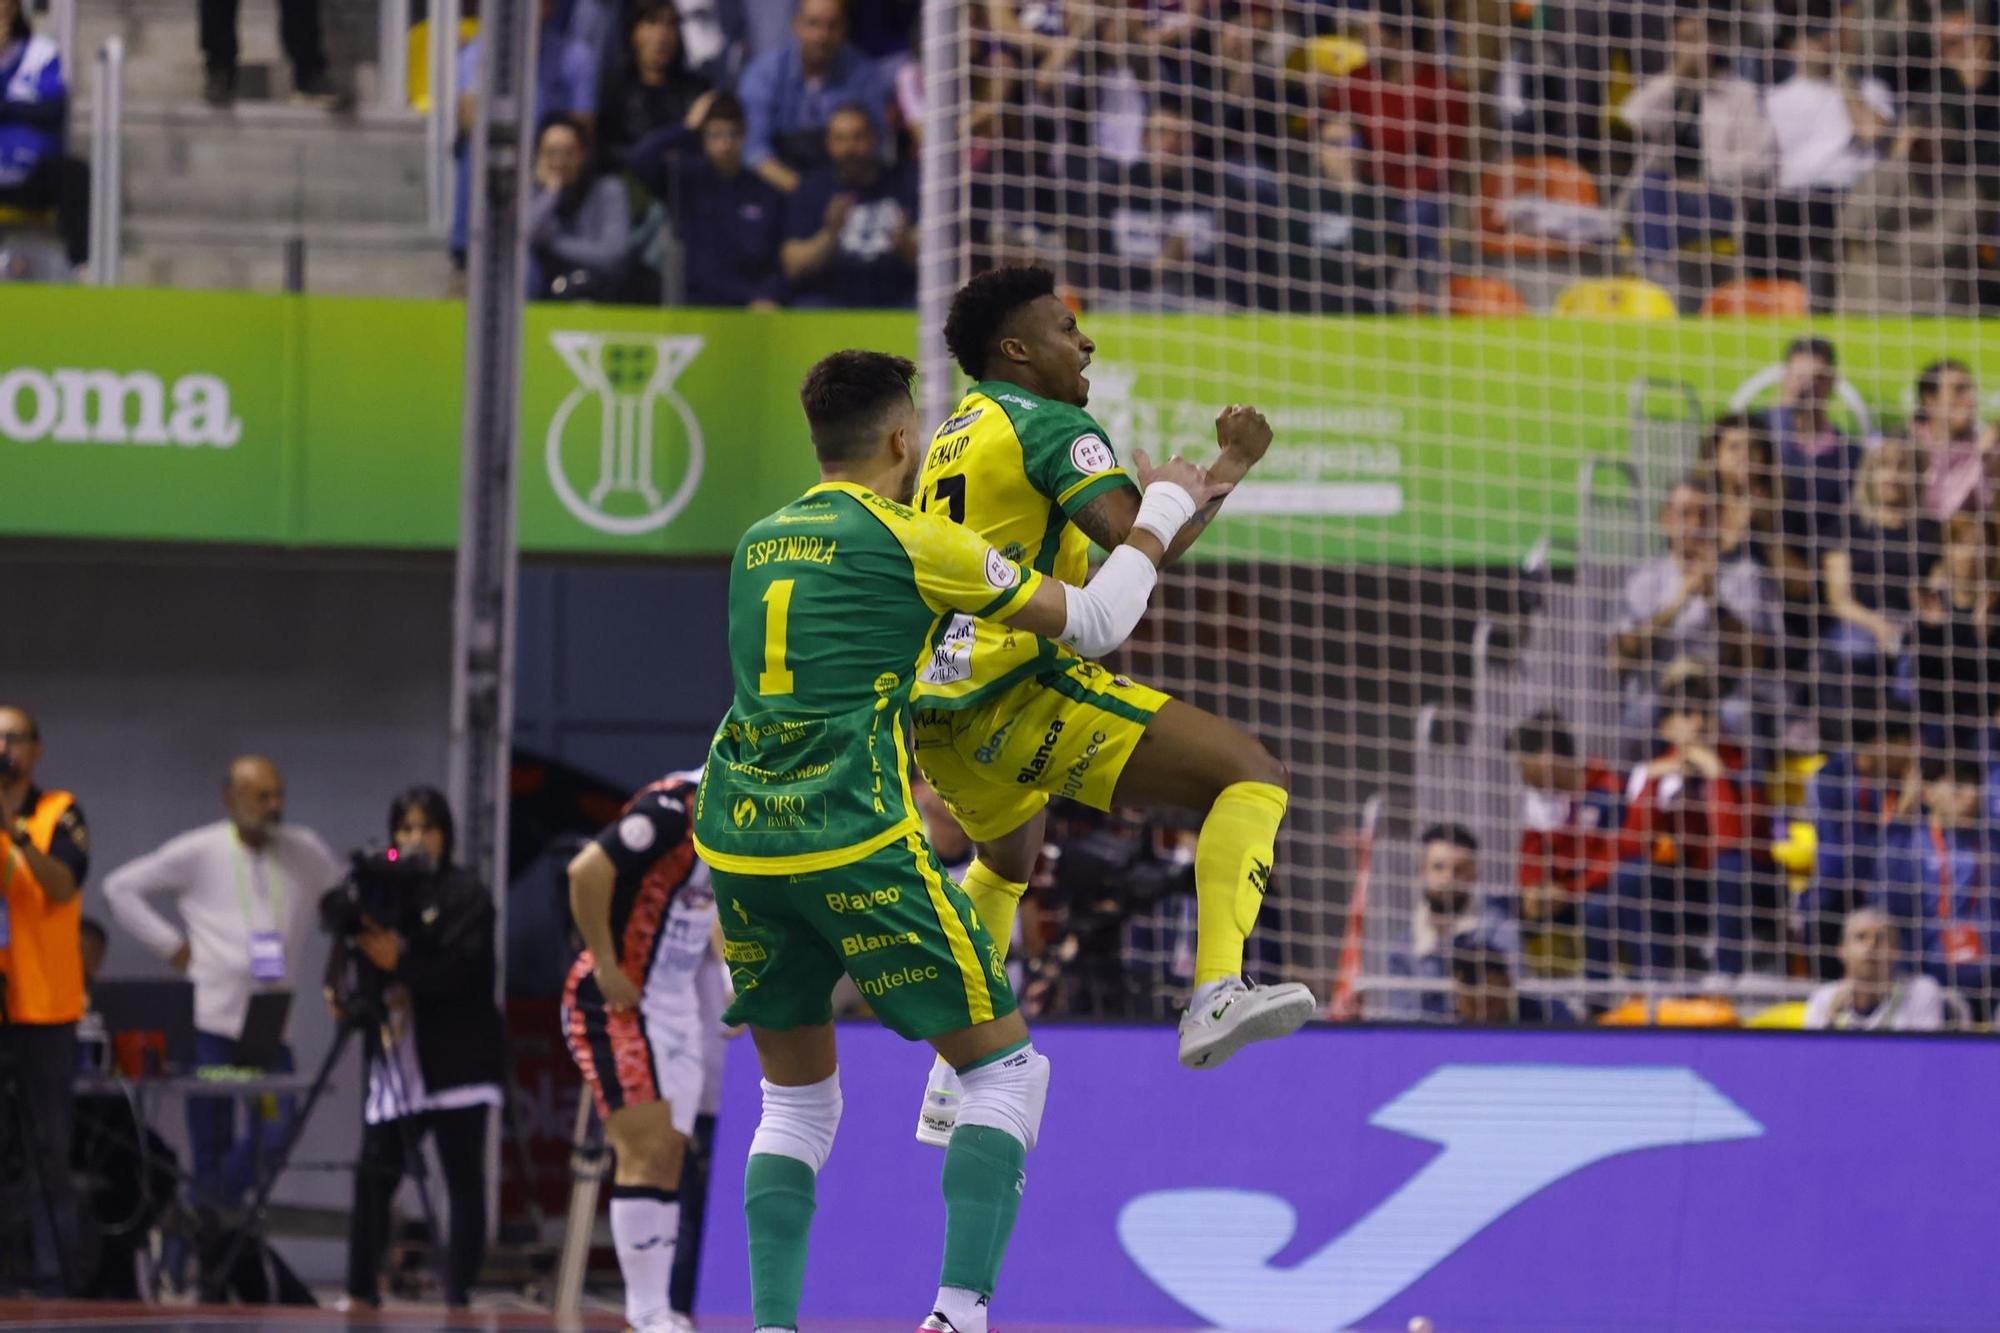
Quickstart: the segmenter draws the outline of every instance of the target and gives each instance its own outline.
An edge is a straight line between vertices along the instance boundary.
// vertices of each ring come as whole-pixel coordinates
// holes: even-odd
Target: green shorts
[[[914,833],[859,861],[824,871],[764,876],[714,870],[710,873],[725,937],[725,957],[737,995],[724,1020],[779,1031],[829,1022],[831,991],[846,971],[883,1024],[908,1040],[928,1039],[1004,1016],[1017,1007],[1000,955],[964,893],[948,878],[925,839]]]

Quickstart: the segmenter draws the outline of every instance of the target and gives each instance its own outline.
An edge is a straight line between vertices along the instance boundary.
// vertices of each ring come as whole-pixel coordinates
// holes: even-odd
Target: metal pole
[[[408,106],[408,54],[411,0],[379,0],[378,13],[377,105],[385,112],[401,111]]]
[[[944,350],[942,331],[951,296],[965,276],[960,270],[958,229],[962,214],[958,199],[963,157],[962,135],[965,64],[962,55],[963,0],[924,0],[922,60],[926,127],[919,160],[919,332],[920,396],[924,422],[935,423],[950,413],[954,380],[950,359]]]
[[[97,54],[97,74],[92,93],[93,104],[89,246],[90,282],[98,286],[116,286],[119,280],[122,238],[122,109],[124,45],[121,37],[109,36]]]
[[[46,9],[49,15],[49,25],[53,30],[53,38],[58,46],[66,76],[72,78],[80,63],[77,54],[77,17],[75,0],[51,0]]]
[[[527,197],[537,10],[535,0],[489,0],[483,12],[480,97],[470,144],[471,162],[459,535],[457,548],[448,788],[471,869],[483,877],[496,897],[497,938],[505,939],[509,792],[517,566],[515,498],[525,257],[523,217]],[[487,1147],[489,1219],[497,1217],[497,1138],[490,1134]],[[504,952],[495,982],[504,997]]]
[[[431,105],[427,122],[427,184],[429,225],[440,232],[450,226],[455,185],[452,150],[457,134],[457,34],[461,13],[460,0],[434,0],[430,7],[427,53]],[[486,52],[493,44],[491,33],[492,16],[488,13],[482,24],[481,79],[490,65]]]

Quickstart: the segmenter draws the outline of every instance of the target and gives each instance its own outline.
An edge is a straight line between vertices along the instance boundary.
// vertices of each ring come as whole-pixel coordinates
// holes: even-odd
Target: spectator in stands
[[[1619,107],[1619,116],[1647,148],[1647,158],[1638,182],[1633,219],[1634,235],[1647,276],[1672,289],[1678,280],[1677,248],[1688,241],[1728,235],[1747,192],[1765,187],[1775,166],[1776,144],[1758,87],[1733,72],[1731,20],[1718,15],[1684,9],[1674,22],[1671,66],[1636,89]]]
[[[1726,974],[1740,971],[1750,889],[1749,838],[1754,792],[1741,751],[1719,739],[1712,685],[1695,675],[1668,684],[1659,704],[1658,755],[1635,769],[1627,785],[1627,805],[1620,841],[1621,863],[1608,898],[1586,903],[1586,959],[1589,975],[1608,978],[1623,944],[1633,966],[1652,973],[1700,966],[1712,910],[1719,943],[1714,965]]]
[[[1510,1024],[1531,1025],[1572,1024],[1575,1020],[1572,1011],[1561,1000],[1547,1000],[1518,994],[1507,954],[1474,935],[1455,941],[1451,959],[1453,1021],[1463,1024],[1486,1025]]]
[[[671,131],[692,123],[690,111],[710,86],[706,77],[689,69],[680,20],[670,0],[644,0],[630,12],[627,52],[607,73],[597,92],[595,131],[601,161],[609,171],[627,170],[635,147],[652,134]]]
[[[295,97],[300,100],[330,102],[335,94],[327,74],[327,61],[322,43],[319,0],[278,0],[280,39],[292,68]],[[207,70],[203,96],[210,105],[225,106],[234,101],[237,87],[239,46],[237,33],[239,0],[199,0],[200,42]]]
[[[1308,179],[1293,179],[1287,188],[1286,215],[1289,275],[1284,306],[1296,313],[1391,313],[1393,245],[1386,228],[1389,201],[1360,176],[1356,153],[1360,142],[1349,117],[1325,112],[1314,127],[1313,175]]]
[[[1419,842],[1419,896],[1415,906],[1408,949],[1389,955],[1386,969],[1393,975],[1438,981],[1452,978],[1454,952],[1480,944],[1509,956],[1518,955],[1518,929],[1500,906],[1479,890],[1477,838],[1463,825],[1444,822],[1424,829]],[[1392,1007],[1406,1016],[1445,1019],[1453,1012],[1452,997],[1445,988],[1419,993],[1413,1003],[1406,997]]]
[[[1842,921],[1866,898],[1874,894],[1880,881],[1882,850],[1889,830],[1911,818],[1921,798],[1914,730],[1907,717],[1897,712],[1882,718],[1858,717],[1852,721],[1853,747],[1835,750],[1806,786],[1806,813],[1815,831],[1816,860],[1811,882],[1796,904],[1804,926],[1806,953],[1812,976],[1835,977]]]
[[[1935,979],[1922,973],[1910,974],[1900,970],[1897,935],[1891,920],[1877,908],[1863,907],[1846,917],[1839,949],[1845,978],[1824,983],[1813,991],[1806,1004],[1803,1026],[1808,1030],[1935,1031],[1944,1026],[1943,991]]]
[[[1785,563],[1788,550],[1776,537],[1780,520],[1779,475],[1770,439],[1749,414],[1735,413],[1718,418],[1706,431],[1698,447],[1694,478],[1714,496],[1717,551],[1721,564],[1746,558],[1786,582]]]
[[[1990,15],[1978,15],[1971,0],[1942,0],[1936,11],[1934,35],[1937,61],[1932,80],[1934,105],[1930,108],[1941,143],[1941,163],[1951,175],[1969,178],[1975,194],[1988,204],[2000,202],[2000,62]]]
[[[1769,93],[1764,103],[1775,134],[1778,156],[1776,194],[1749,235],[1752,266],[1779,277],[1808,283],[1817,308],[1831,308],[1836,282],[1840,199],[1873,170],[1897,112],[1891,93],[1881,80],[1856,70],[1844,45],[1846,31],[1835,7],[1825,0],[1805,0],[1805,12],[1787,22],[1781,44],[1793,63],[1792,74]]]
[[[1913,452],[1903,440],[1885,439],[1863,458],[1857,477],[1843,534],[1823,550],[1821,568],[1826,607],[1835,619],[1823,641],[1829,690],[1821,695],[1822,711],[1843,706],[1862,712],[1880,706],[1876,685],[1901,649],[1914,617],[1916,594],[1942,552],[1941,526],[1919,510]]]
[[[1723,564],[1716,536],[1714,497],[1697,478],[1678,482],[1662,503],[1658,518],[1666,552],[1637,564],[1626,578],[1624,617],[1609,642],[1611,665],[1623,683],[1627,725],[1639,731],[1653,715],[1661,671],[1671,662],[1687,659],[1700,663],[1722,684],[1724,729],[1738,737],[1750,734],[1756,682],[1779,624],[1775,591],[1758,564],[1746,554]]]
[[[1993,511],[1994,472],[2000,469],[2000,423],[1979,424],[1979,392],[1969,367],[1958,359],[1946,358],[1932,362],[1923,369],[1916,384],[1917,412],[1910,428],[1910,443],[1919,451],[1924,480],[1924,510],[1931,518],[1942,521],[1963,510],[1985,514]]]
[[[914,306],[917,251],[917,206],[915,177],[906,169],[888,169],[881,158],[875,121],[865,107],[850,105],[835,110],[825,129],[828,164],[806,173],[786,202],[786,238],[779,256],[793,306],[824,308],[901,308]]]
[[[634,174],[664,201],[680,244],[685,268],[680,300],[691,306],[777,308],[784,294],[778,256],[783,234],[786,197],[743,164],[744,111],[734,94],[710,92],[697,101],[684,124],[648,137],[634,153]]]
[[[1622,782],[1609,766],[1597,757],[1584,755],[1575,736],[1556,711],[1546,710],[1527,718],[1510,733],[1507,744],[1524,787],[1516,879],[1525,950],[1531,971],[1573,973],[1580,962],[1573,937],[1584,904],[1603,894],[1618,863],[1618,832],[1622,816]]]
[[[528,262],[527,289],[530,300],[558,299],[615,302],[626,300],[631,264],[630,201],[619,179],[597,174],[590,165],[587,132],[574,116],[558,116],[545,123],[538,136],[527,225]]]
[[[847,42],[847,19],[843,0],[798,0],[792,23],[792,41],[781,48],[759,53],[744,70],[738,89],[747,116],[746,163],[785,194],[798,188],[802,174],[827,164],[830,123],[837,110],[857,106],[869,121],[879,153],[890,92],[876,64]]]
[[[1249,201],[1238,183],[1196,156],[1193,127],[1181,107],[1162,101],[1148,114],[1145,158],[1129,167],[1101,162],[1091,198],[1078,198],[1070,210],[1074,216],[1096,215],[1094,285],[1101,296],[1121,296],[1132,305],[1152,309],[1190,309],[1222,303],[1238,307],[1249,303],[1251,266],[1247,242],[1252,232]]]
[[[1824,338],[1801,335],[1786,345],[1777,405],[1754,418],[1775,445],[1784,501],[1782,519],[1783,538],[1794,559],[1816,571],[1824,548],[1837,540],[1844,528],[1852,484],[1863,454],[1862,446],[1847,438],[1834,423],[1828,406],[1838,382],[1836,348]],[[1813,632],[1809,617],[1803,626],[1787,622],[1794,639],[1810,643]]]
[[[54,211],[70,266],[82,265],[88,258],[88,168],[63,152],[70,100],[61,54],[53,39],[34,33],[20,0],[0,0],[0,206],[37,212]]]
[[[1986,817],[1980,764],[1972,758],[1935,755],[1923,761],[1924,809],[1920,821],[1897,830],[1884,854],[1881,904],[1900,930],[1904,955],[1917,959],[1922,972],[1965,995],[1982,1022],[1991,1014],[1994,964],[2000,957],[2000,882],[2000,834]]]
[[[1918,590],[1913,652],[1919,714],[1923,718],[1927,742],[1978,751],[2000,695],[2000,679],[1995,676],[1995,649],[2000,646],[2000,555],[1996,555],[1990,521],[1982,515],[1958,513],[1944,524],[1942,554]]]
[[[1429,56],[1418,48],[1419,27],[1409,20],[1404,0],[1382,0],[1367,33],[1368,63],[1335,84],[1328,94],[1328,108],[1352,116],[1368,151],[1367,175],[1394,200],[1392,221],[1403,230],[1408,250],[1419,265],[1423,286],[1435,287],[1442,253],[1442,229],[1451,173],[1465,160],[1469,114],[1465,96]]]
[[[687,68],[707,79],[712,86],[734,87],[746,40],[744,0],[671,0],[679,19]]]

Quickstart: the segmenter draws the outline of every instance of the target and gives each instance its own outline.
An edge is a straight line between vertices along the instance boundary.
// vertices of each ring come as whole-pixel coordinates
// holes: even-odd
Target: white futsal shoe
[[[1313,1017],[1318,1005],[1307,986],[1297,983],[1263,986],[1251,984],[1239,977],[1228,977],[1199,988],[1179,1024],[1179,1062],[1192,1069],[1215,1069],[1247,1044],[1290,1035]]]
[[[941,1059],[934,1059],[928,1076],[915,1137],[920,1143],[940,1148],[947,1147],[956,1125],[963,1087],[955,1070]]]

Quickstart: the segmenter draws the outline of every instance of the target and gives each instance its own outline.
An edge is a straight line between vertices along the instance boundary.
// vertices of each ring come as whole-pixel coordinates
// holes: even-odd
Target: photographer
[[[406,1171],[420,1170],[419,1141],[427,1131],[434,1139],[449,1199],[449,1256],[444,1299],[462,1308],[482,1263],[485,1238],[485,1147],[489,1109],[500,1105],[505,1045],[503,1021],[495,1003],[496,913],[490,891],[473,873],[453,863],[453,818],[442,793],[419,785],[397,796],[389,805],[390,851],[357,862],[353,876],[322,903],[322,921],[336,937],[329,955],[326,994],[337,1021],[363,1027],[368,1074],[362,1143],[351,1218],[347,1294],[354,1304],[379,1306],[379,1273],[389,1237],[391,1203]]]

